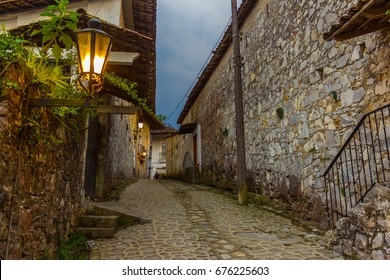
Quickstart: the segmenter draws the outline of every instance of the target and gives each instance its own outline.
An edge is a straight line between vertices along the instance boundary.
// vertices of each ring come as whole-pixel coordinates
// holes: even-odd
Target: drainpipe
[[[232,30],[233,46],[234,80],[235,98],[236,134],[237,156],[237,178],[238,201],[239,205],[247,205],[247,194],[246,171],[245,139],[243,105],[242,82],[241,63],[240,44],[240,40],[238,26],[237,0],[231,0],[232,16]]]

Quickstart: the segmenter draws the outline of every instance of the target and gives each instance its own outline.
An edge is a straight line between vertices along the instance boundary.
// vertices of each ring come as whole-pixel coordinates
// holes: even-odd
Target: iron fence
[[[372,188],[376,184],[390,181],[390,157],[389,153],[390,133],[390,103],[363,116],[354,130],[349,137],[324,174],[326,194],[327,211],[329,216],[329,227],[334,228],[338,220],[343,217],[357,204],[363,201],[366,195]]]

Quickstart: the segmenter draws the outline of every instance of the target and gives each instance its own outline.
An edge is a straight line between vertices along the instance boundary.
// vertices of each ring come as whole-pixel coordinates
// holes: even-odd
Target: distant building
[[[165,178],[167,174],[167,151],[168,153],[167,146],[167,142],[170,137],[177,134],[177,131],[171,127],[167,126],[163,129],[151,130],[151,150],[152,150],[150,162],[151,162],[150,167],[150,179],[157,178]]]

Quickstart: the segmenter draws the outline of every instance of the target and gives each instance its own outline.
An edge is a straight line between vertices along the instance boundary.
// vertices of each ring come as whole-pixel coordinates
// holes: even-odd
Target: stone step
[[[116,228],[117,224],[118,216],[106,216],[86,215],[80,215],[78,221],[78,225],[79,227],[90,228]]]
[[[78,231],[84,235],[88,238],[96,239],[97,238],[112,238],[114,235],[115,229],[113,228],[88,228],[80,227],[79,226]]]

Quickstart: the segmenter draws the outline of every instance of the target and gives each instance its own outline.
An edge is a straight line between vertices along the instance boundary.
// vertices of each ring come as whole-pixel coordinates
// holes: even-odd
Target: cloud
[[[157,8],[157,94],[156,98],[157,106],[157,113],[169,116],[184,97],[206,61],[231,17],[231,2],[228,0],[159,0]],[[185,100],[168,122],[174,126],[184,104]],[[242,1],[238,1],[238,6],[241,2]]]

